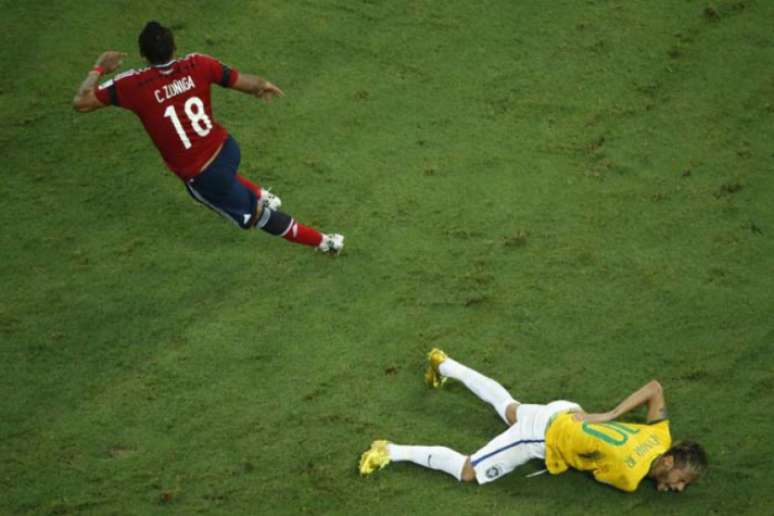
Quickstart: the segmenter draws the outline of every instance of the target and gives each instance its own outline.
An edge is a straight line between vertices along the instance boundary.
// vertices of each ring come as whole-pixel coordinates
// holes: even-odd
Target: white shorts
[[[470,457],[479,484],[487,483],[509,473],[519,466],[532,459],[545,459],[545,436],[546,428],[551,417],[558,412],[570,410],[582,410],[578,404],[567,401],[554,401],[546,405],[528,404],[520,404],[517,409],[517,422],[492,440]]]

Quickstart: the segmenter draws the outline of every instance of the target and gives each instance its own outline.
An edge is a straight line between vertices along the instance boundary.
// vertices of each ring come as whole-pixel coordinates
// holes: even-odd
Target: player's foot
[[[317,247],[317,249],[325,253],[333,254],[338,255],[341,251],[344,245],[344,237],[339,234],[323,234],[323,238],[321,242]]]
[[[268,189],[261,188],[261,195],[258,201],[263,204],[263,206],[270,208],[273,211],[277,211],[281,207],[282,203],[281,199],[276,195],[274,194]]]
[[[448,358],[445,352],[437,348],[433,348],[428,354],[428,366],[425,375],[425,380],[428,385],[434,388],[441,388],[448,378],[440,374],[439,368],[440,364]]]
[[[359,463],[359,470],[361,475],[369,475],[375,471],[384,468],[390,461],[389,452],[387,448],[389,442],[385,440],[375,440],[371,445],[371,447],[362,454]]]

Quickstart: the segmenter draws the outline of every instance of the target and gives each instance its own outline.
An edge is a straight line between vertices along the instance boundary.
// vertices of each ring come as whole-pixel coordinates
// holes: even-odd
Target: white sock
[[[440,364],[438,369],[441,375],[455,379],[464,383],[466,387],[484,401],[490,404],[505,422],[509,424],[506,414],[506,410],[509,404],[516,402],[504,387],[494,380],[485,376],[478,372],[450,358],[448,358]]]
[[[422,446],[398,445],[390,443],[388,446],[388,451],[391,461],[398,462],[405,461],[409,461],[421,466],[445,472],[460,481],[464,465],[466,460],[465,456],[447,447],[435,446]]]

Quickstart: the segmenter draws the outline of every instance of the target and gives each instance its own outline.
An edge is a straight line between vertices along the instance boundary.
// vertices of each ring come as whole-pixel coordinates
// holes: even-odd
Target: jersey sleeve
[[[117,86],[114,80],[111,79],[100,84],[95,91],[96,98],[104,105],[120,106],[118,95]]]
[[[238,70],[230,67],[222,63],[218,60],[210,56],[203,54],[197,54],[196,59],[203,68],[205,73],[204,73],[210,83],[229,88],[233,86],[237,79],[239,74]]]
[[[112,78],[100,84],[95,91],[95,95],[99,101],[105,105],[111,105],[134,111],[136,102],[134,97],[137,95],[136,84],[137,70],[133,69],[129,69],[116,75]]]

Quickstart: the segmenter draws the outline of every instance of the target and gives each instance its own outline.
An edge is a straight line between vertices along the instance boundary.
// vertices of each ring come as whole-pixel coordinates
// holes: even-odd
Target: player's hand
[[[573,416],[576,421],[580,421],[590,423],[601,423],[613,420],[614,418],[611,412],[601,413],[592,413],[578,412]]]
[[[263,100],[268,103],[275,96],[284,96],[284,92],[277,86],[270,82],[266,81],[262,89],[255,95]]]
[[[128,55],[124,52],[110,51],[106,51],[101,54],[96,62],[96,66],[102,67],[105,71],[105,73],[111,73],[118,69],[122,63],[123,59]]]

